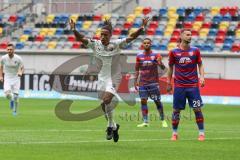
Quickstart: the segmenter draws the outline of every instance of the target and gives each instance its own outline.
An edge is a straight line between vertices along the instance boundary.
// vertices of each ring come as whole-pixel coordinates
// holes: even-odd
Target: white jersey
[[[5,78],[6,79],[13,79],[18,78],[18,75],[17,74],[20,68],[23,67],[23,63],[22,58],[18,55],[14,54],[14,55],[11,59],[7,53],[6,55],[2,56],[0,61],[1,63],[2,68],[3,66],[3,70]]]
[[[111,41],[110,41],[109,45],[105,46],[104,46],[100,40],[92,40],[92,39],[88,41],[88,45],[86,45],[92,49],[93,49],[95,57],[100,59],[102,63],[101,69],[98,75],[98,79],[101,81],[109,82],[115,81],[112,79],[116,78],[120,78],[118,77],[121,76],[121,68],[120,63],[113,62],[113,57],[120,54],[121,48],[122,47],[127,44],[126,41],[126,39],[119,39]]]

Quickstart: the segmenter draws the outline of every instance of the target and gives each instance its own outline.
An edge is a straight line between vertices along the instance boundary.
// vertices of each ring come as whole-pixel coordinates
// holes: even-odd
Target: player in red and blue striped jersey
[[[202,113],[201,108],[203,104],[200,94],[199,87],[199,81],[202,88],[205,84],[204,77],[204,69],[199,49],[195,47],[190,46],[191,38],[191,30],[185,29],[181,33],[180,44],[174,49],[169,52],[169,64],[168,79],[167,81],[168,87],[167,86],[168,91],[172,91],[171,81],[173,72],[173,68],[175,72],[174,75],[174,84],[173,103],[172,126],[173,129],[172,140],[177,140],[178,136],[177,130],[180,118],[180,111],[185,109],[186,99],[187,99],[190,107],[193,108],[194,114],[195,112],[196,121],[199,131],[199,135],[198,140],[202,141],[205,139],[204,128],[204,118]],[[198,67],[199,69],[200,78],[198,78]]]
[[[154,53],[151,49],[151,39],[147,38],[146,37],[143,41],[144,52],[143,53],[139,53],[136,58],[135,75],[135,89],[139,91],[139,95],[141,99],[141,109],[144,122],[143,123],[138,125],[138,127],[146,127],[149,125],[148,120],[148,110],[147,101],[149,96],[153,101],[154,101],[159,112],[160,118],[163,127],[167,127],[167,123],[164,119],[163,104],[162,106],[159,87],[159,81],[158,68],[159,66],[162,70],[166,68],[162,62],[162,58],[160,54],[156,53]],[[140,79],[138,83],[138,78],[140,74]]]

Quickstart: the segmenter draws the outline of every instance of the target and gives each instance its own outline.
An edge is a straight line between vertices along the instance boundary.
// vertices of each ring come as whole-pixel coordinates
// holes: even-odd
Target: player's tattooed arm
[[[149,21],[149,18],[147,17],[142,19],[142,24],[140,28],[136,31],[129,35],[129,36],[126,40],[127,44],[128,43],[132,41],[138,37],[145,29]]]
[[[4,66],[0,65],[0,82],[3,82],[3,67]]]
[[[202,63],[198,64],[198,65],[200,77],[199,81],[200,79],[200,86],[203,87],[205,86],[204,71],[204,67]]]
[[[69,23],[70,27],[70,28],[73,32],[78,42],[79,40],[81,42],[85,45],[89,44],[88,43],[88,41],[87,37],[86,39],[84,35],[80,33],[76,30],[76,26],[75,22],[71,19]]]

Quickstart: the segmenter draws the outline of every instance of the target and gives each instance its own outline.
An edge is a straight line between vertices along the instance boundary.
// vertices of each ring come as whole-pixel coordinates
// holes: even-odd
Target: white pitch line
[[[101,140],[93,140],[91,141],[81,140],[79,141],[36,141],[22,142],[12,141],[0,142],[0,146],[2,144],[20,144],[24,145],[33,144],[72,144],[89,143],[110,143],[113,141]],[[120,138],[119,142],[141,142],[158,141],[172,141],[169,139],[129,139],[121,140]],[[224,137],[220,137],[218,138],[206,138],[206,141],[225,140],[240,140],[240,137],[228,138]],[[196,139],[190,138],[192,139],[180,139],[177,141],[197,141],[197,139]],[[174,143],[176,142],[171,142]],[[203,141],[202,143],[204,143]]]
[[[65,130],[67,129],[62,130],[58,129],[47,129],[45,130],[0,130],[0,133],[7,133],[11,132],[9,133],[16,132],[103,132],[104,130],[99,129],[93,130],[95,129],[87,129],[81,130],[75,129]],[[137,129],[131,130],[133,132],[169,132],[169,129],[171,128],[159,128],[159,130],[155,129]],[[240,130],[207,130],[204,132],[208,132],[225,133],[239,133],[240,131]],[[197,132],[197,130],[193,130],[195,129],[191,130],[180,130],[180,132]],[[129,131],[129,130],[121,130],[121,132]]]

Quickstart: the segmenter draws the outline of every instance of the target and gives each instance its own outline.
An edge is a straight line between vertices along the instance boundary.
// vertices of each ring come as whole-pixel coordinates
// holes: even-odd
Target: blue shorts
[[[139,86],[139,95],[141,99],[148,99],[149,96],[152,100],[159,100],[161,99],[159,85],[157,84],[153,84],[149,85]]]
[[[173,108],[175,109],[184,110],[185,108],[186,103],[186,99],[187,99],[190,107],[193,108],[198,108],[203,106],[203,103],[200,94],[199,88],[197,87],[190,87],[192,88],[186,87],[176,87],[174,88],[173,101]]]

